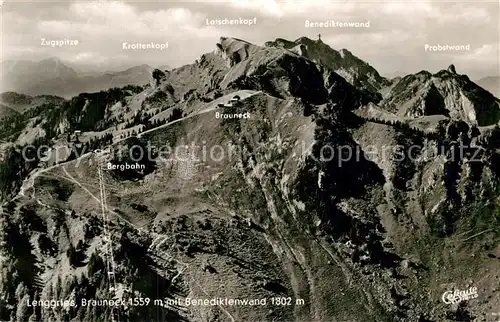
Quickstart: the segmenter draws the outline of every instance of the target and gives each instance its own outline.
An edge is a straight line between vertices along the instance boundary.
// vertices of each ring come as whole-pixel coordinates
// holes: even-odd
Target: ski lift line
[[[100,200],[102,212],[103,220],[103,228],[104,234],[107,239],[104,244],[105,252],[105,256],[106,266],[108,278],[108,283],[113,286],[109,287],[109,292],[112,292],[112,299],[117,298],[117,287],[115,275],[115,267],[113,252],[112,237],[110,233],[108,228],[106,211],[107,207],[106,200],[106,194],[105,187],[103,183],[103,177],[101,169],[101,165],[99,161],[98,171],[100,194]],[[117,321],[115,318],[115,309],[113,306],[111,309],[111,317],[112,321]]]
[[[107,239],[107,243],[109,252],[108,255],[110,256],[111,262],[111,267],[113,271],[112,273],[114,274],[114,264],[112,248],[112,237],[109,231],[108,226],[108,219],[106,213],[106,209],[108,209],[106,201],[106,192],[105,187],[103,181],[103,177],[100,166],[98,170],[99,172],[100,189],[101,193],[101,203],[103,211],[103,217],[104,221],[103,224],[105,231],[105,232]]]
[[[114,282],[116,285],[115,274],[116,266],[114,258],[114,254],[113,252],[111,234],[110,235],[109,230],[108,228],[109,244],[110,250],[109,254],[111,262],[111,265]],[[104,208],[107,209],[108,209],[106,200],[107,200],[106,196],[106,192],[104,184],[102,185],[103,189],[103,198]],[[108,225],[107,222],[105,223],[106,227]]]
[[[108,250],[109,245],[108,240],[110,240],[110,238],[109,234],[107,230],[106,219],[104,204],[102,201],[104,196],[103,193],[102,185],[102,181],[100,169],[98,169],[99,182],[100,194],[103,223],[104,240],[105,240],[103,247],[104,245],[104,252],[105,256],[106,266],[107,275],[109,276],[110,270],[110,265],[108,255],[109,251]]]
[[[110,264],[108,256],[109,254],[109,245],[111,240],[107,227],[106,220],[106,216],[105,209],[103,201],[104,196],[104,192],[102,188],[102,179],[100,169],[98,169],[99,181],[100,194],[103,223],[104,241],[105,239],[104,245],[106,265],[106,270],[109,277],[110,269]]]
[[[144,232],[144,229],[133,224],[117,213],[108,208],[106,195],[104,187],[105,187],[103,180],[104,177],[101,171],[101,166],[98,166],[99,183],[100,191],[100,198],[98,198],[70,174],[63,165],[61,168],[67,176],[59,176],[62,178],[77,184],[93,198],[97,201],[101,203],[102,214],[104,219],[103,228],[106,238],[111,241],[110,235],[108,229],[106,211],[114,214],[140,232]],[[114,267],[114,258],[109,260],[106,256],[107,272],[112,272],[110,280],[112,280],[114,285],[107,289],[111,292],[115,292],[115,298],[117,292],[115,272],[110,269],[110,265],[107,264],[111,262]],[[170,258],[179,264],[185,266],[178,273],[176,277],[178,277],[189,269],[189,264],[185,263],[173,256],[167,253]],[[156,246],[158,247],[165,242],[171,239],[173,236],[166,236],[162,234],[153,234],[157,239],[158,242],[162,237],[166,237]],[[113,309],[112,307],[112,321],[116,321]],[[110,243],[105,243],[106,248]],[[108,254],[109,250],[106,250],[106,254]],[[113,255],[112,251],[110,254]]]

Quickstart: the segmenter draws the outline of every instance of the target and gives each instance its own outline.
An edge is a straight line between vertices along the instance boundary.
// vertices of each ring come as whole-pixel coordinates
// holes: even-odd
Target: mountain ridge
[[[407,117],[416,117],[440,114],[456,119],[460,119],[481,126],[494,125],[500,121],[500,101],[487,91],[474,83],[465,75],[457,74],[454,65],[433,74],[426,71],[408,75],[396,81],[392,88],[388,91],[380,105],[389,111]],[[407,97],[413,98],[408,101]]]
[[[349,83],[374,95],[375,100],[379,99],[378,92],[381,88],[389,85],[389,81],[380,75],[377,70],[351,53],[348,49],[335,50],[320,40],[312,40],[306,37],[301,37],[292,42],[281,39],[274,41],[266,42],[264,46],[276,46],[285,48],[301,54],[305,57],[317,63],[321,66],[331,69],[346,79]]]
[[[143,85],[147,83],[151,80],[151,72],[154,68],[146,64],[131,67],[121,71],[115,72],[104,72],[99,74],[91,73],[90,75],[81,72],[77,72],[72,68],[68,66],[61,60],[55,57],[51,57],[40,61],[17,61],[9,60],[2,62],[1,66],[2,74],[2,86],[1,88],[3,92],[17,92],[29,95],[54,95],[69,98],[84,92],[93,92],[114,87],[122,87],[128,85]]]

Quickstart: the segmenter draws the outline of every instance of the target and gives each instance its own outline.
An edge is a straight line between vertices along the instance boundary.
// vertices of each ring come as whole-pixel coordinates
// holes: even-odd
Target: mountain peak
[[[232,66],[246,59],[254,52],[258,49],[258,46],[252,44],[246,41],[237,38],[229,37],[220,37],[220,41],[216,45],[217,47],[216,52],[221,55],[228,65],[228,67]]]
[[[47,63],[62,64],[63,62],[58,57],[52,56],[51,57],[41,60],[40,63]]]
[[[220,37],[219,42],[221,45],[226,44],[237,43],[241,43],[251,45],[249,42],[238,38],[232,37]]]
[[[380,99],[380,95],[378,90],[390,84],[388,80],[380,75],[377,70],[364,61],[360,59],[346,49],[342,49],[338,51],[332,48],[327,44],[320,40],[313,40],[307,37],[301,37],[292,42],[279,38],[274,41],[266,42],[266,46],[271,47],[285,48],[302,56],[314,62],[322,67],[335,72],[341,76],[346,80],[353,85],[359,86],[363,88],[368,92],[372,93],[376,101]]]
[[[451,64],[447,69],[450,73],[456,74],[456,69],[454,65],[455,64]]]
[[[441,70],[433,75],[427,71],[421,71],[415,74],[410,74],[395,82],[395,84],[386,95],[380,104],[390,112],[403,117],[412,118],[426,116],[442,115],[450,119],[461,120],[477,126],[487,126],[496,124],[500,119],[500,102],[490,93],[475,84],[465,75],[458,75],[452,63],[446,70]]]
[[[301,37],[295,40],[294,42],[297,44],[301,43],[306,44],[311,44],[316,42],[316,41],[304,36],[302,37]]]

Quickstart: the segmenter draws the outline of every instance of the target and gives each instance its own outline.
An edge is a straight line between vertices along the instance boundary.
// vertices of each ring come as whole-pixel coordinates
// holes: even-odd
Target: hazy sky
[[[38,60],[53,56],[80,66],[93,66],[103,70],[119,69],[145,63],[153,66],[166,65],[173,67],[192,62],[202,54],[213,50],[220,36],[233,36],[261,45],[266,41],[281,38],[292,40],[305,36],[315,39],[320,32],[323,41],[335,49],[346,48],[379,70],[384,76],[396,73],[414,73],[424,69],[435,72],[454,62],[458,73],[468,73],[473,79],[500,74],[499,50],[500,20],[498,1],[436,1],[432,2],[416,1],[342,1],[328,0],[290,1],[256,0],[246,1],[169,1],[93,1],[75,2],[71,1],[45,2],[35,0],[25,1],[5,0],[2,9],[2,60],[11,59]],[[344,22],[370,22],[370,28],[305,28],[305,20],[316,21],[334,20]],[[205,19],[240,18],[257,18],[257,24],[252,26],[208,26]],[[152,42],[157,43],[168,43],[168,50],[123,50],[123,43]],[[442,52],[425,51],[424,45],[470,45],[470,50]],[[79,41],[77,46],[48,47],[40,45],[42,37],[48,40],[68,39]]]

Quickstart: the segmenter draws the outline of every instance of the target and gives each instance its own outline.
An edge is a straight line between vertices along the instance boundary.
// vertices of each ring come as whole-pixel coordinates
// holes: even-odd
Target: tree
[[[152,73],[153,80],[154,78],[156,82],[156,86],[158,86],[161,80],[166,78],[166,76],[164,72],[158,69],[155,69]]]
[[[100,270],[104,270],[105,266],[104,267],[104,262],[101,257],[96,254],[98,253],[93,252],[90,257],[87,267],[87,271],[89,278],[93,276],[96,272]]]
[[[25,294],[22,299],[19,300],[17,306],[16,316],[16,320],[14,321],[22,322],[27,321],[29,318],[31,311],[28,307],[27,304],[30,298],[28,294]]]
[[[54,294],[56,298],[60,296],[61,296],[62,284],[61,278],[59,274],[57,277],[54,293]]]
[[[77,254],[77,253],[75,249],[71,243],[70,243],[69,247],[66,252],[68,258],[70,263],[73,267],[77,265],[75,265]]]
[[[171,122],[175,120],[179,119],[183,117],[183,114],[182,109],[176,107],[176,108],[173,109],[171,114],[168,118],[168,122]]]

